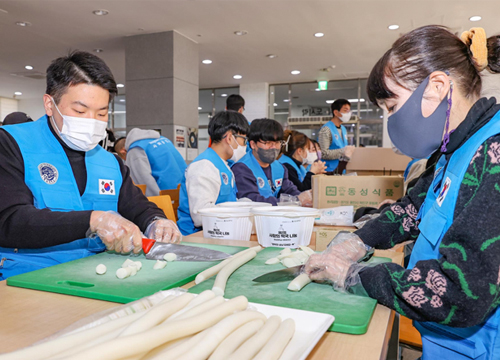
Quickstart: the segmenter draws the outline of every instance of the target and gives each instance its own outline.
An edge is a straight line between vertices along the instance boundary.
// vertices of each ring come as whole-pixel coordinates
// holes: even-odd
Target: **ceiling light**
[[[202,110],[202,107],[198,107],[198,110]]]
[[[123,88],[125,85],[120,83],[116,85],[118,89],[119,88]]]
[[[94,52],[99,53],[103,52],[105,50],[98,48],[97,48],[93,50]]]
[[[17,91],[13,93],[15,94],[13,95],[20,96],[22,95],[22,92]]]
[[[275,107],[279,105],[277,103],[273,103],[273,107],[274,105]]]
[[[283,102],[289,102],[291,100],[287,99],[284,99]]]
[[[208,59],[206,59],[201,62],[204,64],[212,64],[212,60]]]
[[[224,93],[224,94],[219,95],[222,97],[227,97],[228,95]]]
[[[321,89],[317,88],[313,90],[317,91],[321,91]]]
[[[27,65],[26,64],[25,69],[29,70],[33,70],[33,66]]]
[[[355,99],[348,99],[348,101],[352,103],[353,102],[357,103],[358,101],[362,103],[366,101],[364,100],[366,99],[362,98],[358,100],[357,98]]]
[[[292,76],[293,75],[297,75],[300,74],[300,71],[298,70],[295,70],[291,71]]]
[[[119,99],[120,102],[125,102],[125,99]]]
[[[93,14],[99,16],[104,16],[109,14],[109,11],[102,9],[98,9],[100,10],[95,10],[94,9]]]
[[[315,33],[314,36],[318,38],[320,38],[324,36],[324,33],[318,32],[319,33]]]
[[[233,78],[237,80],[242,79],[242,75],[234,75]]]
[[[29,22],[19,21],[15,23],[17,25],[23,27],[27,27],[33,25]]]
[[[483,18],[480,16],[473,16],[468,19],[473,22],[478,21],[479,21]]]
[[[271,59],[273,59],[277,57],[277,55],[273,54],[269,54],[265,56]]]
[[[393,24],[395,25],[389,25],[388,28],[390,30],[395,30],[399,29],[399,25]]]
[[[234,34],[238,36],[242,36],[248,34],[248,31],[242,30],[238,30],[240,31],[235,31]]]
[[[327,105],[328,104],[332,104],[335,100],[326,100]]]

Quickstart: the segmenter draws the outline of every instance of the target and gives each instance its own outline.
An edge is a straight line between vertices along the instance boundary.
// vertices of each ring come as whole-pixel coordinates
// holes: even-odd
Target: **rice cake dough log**
[[[224,340],[220,344],[212,354],[208,360],[224,360],[228,358],[241,344],[247,340],[257,332],[264,324],[263,320],[258,319],[245,324],[237,329]]]
[[[256,257],[257,252],[251,250],[246,253],[236,258],[230,262],[224,267],[218,273],[212,289],[216,295],[224,296],[225,289],[226,285],[228,279],[234,271],[243,265],[251,260]]]
[[[299,291],[308,284],[311,283],[311,280],[307,274],[304,273],[297,276],[293,281],[292,280],[288,286],[288,290],[297,292]]]
[[[266,344],[254,358],[254,360],[275,360],[279,359],[284,350],[292,338],[295,332],[295,323],[293,319],[287,319],[283,321],[278,329]]]

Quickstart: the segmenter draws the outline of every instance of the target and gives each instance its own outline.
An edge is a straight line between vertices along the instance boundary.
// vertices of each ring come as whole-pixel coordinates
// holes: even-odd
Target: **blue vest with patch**
[[[118,200],[122,182],[122,176],[119,164],[115,156],[98,146],[85,154],[85,164],[87,172],[87,181],[84,195],[80,194],[70,163],[62,146],[50,130],[47,117],[44,116],[35,122],[3,127],[15,140],[19,146],[24,163],[25,183],[32,192],[34,200],[34,206],[38,209],[49,209],[53,211],[81,211],[88,210],[117,211]],[[74,260],[104,251],[105,247],[99,238],[92,239],[86,238],[55,246],[37,249],[26,249],[0,248],[0,259],[5,259],[0,270],[0,280],[15,275]]]
[[[243,158],[239,160],[239,163],[245,164],[252,172],[256,180],[256,183],[260,194],[265,197],[277,197],[281,189],[284,177],[284,167],[279,161],[275,161],[270,164],[271,168],[272,179],[268,180],[268,179],[264,171],[253,155],[253,152],[248,152]],[[270,182],[272,182],[272,188]]]
[[[481,145],[489,138],[500,133],[500,111],[492,119],[453,154],[447,164],[446,158],[442,156],[438,162],[433,182],[418,215],[420,234],[415,243],[408,268],[413,268],[418,261],[441,258],[439,251],[440,244],[444,235],[453,223],[454,211],[461,183],[473,156]],[[500,318],[500,310],[497,308],[486,321],[481,324],[467,328],[456,328],[429,322],[414,322],[415,326],[422,335],[423,351],[422,360],[438,359],[442,360],[471,359],[491,360],[500,358],[500,336],[499,332]]]
[[[187,165],[179,152],[174,146],[170,140],[162,136],[157,139],[145,139],[136,141],[130,145],[129,150],[138,147],[144,150],[150,163],[152,174],[161,190],[167,190],[176,189],[181,182]]]
[[[226,202],[237,201],[236,194],[236,186],[232,171],[227,167],[223,159],[211,148],[209,148],[194,159],[193,163],[202,160],[208,160],[219,170],[221,185],[221,187],[215,204]],[[201,230],[201,227],[196,228],[190,215],[189,200],[186,185],[186,179],[184,174],[182,181],[179,198],[178,219],[177,224],[180,230],[183,235],[189,235]]]
[[[282,155],[278,161],[282,164],[288,164],[292,166],[296,171],[301,182],[303,181],[307,173],[307,169],[302,166],[299,167],[295,161],[291,158],[286,155]]]
[[[330,130],[332,137],[332,142],[330,145],[329,150],[341,149],[348,145],[347,134],[346,128],[341,124],[341,130],[342,136],[340,136],[337,128],[333,122],[329,121],[322,127],[326,127]],[[339,163],[339,160],[332,160],[322,159],[322,161],[325,161],[327,166],[326,171],[334,171],[337,167]]]

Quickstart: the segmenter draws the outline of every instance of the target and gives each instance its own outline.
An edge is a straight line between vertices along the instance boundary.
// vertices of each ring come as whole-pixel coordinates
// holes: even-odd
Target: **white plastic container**
[[[241,201],[240,201],[236,202],[226,202],[215,205],[218,207],[231,208],[245,208],[249,210],[254,207],[272,207],[272,204],[264,202]],[[255,225],[254,218],[253,214],[251,214],[251,218],[252,226],[251,234],[256,234],[256,230]]]
[[[234,208],[214,207],[200,210],[198,212],[202,217],[203,234],[205,238],[250,241],[252,226],[250,208]]]
[[[320,214],[320,210],[300,207],[275,207],[269,208],[252,208],[251,213],[254,215],[258,240],[259,244],[264,247],[281,247],[296,248],[300,246],[307,246],[310,242],[315,220]]]

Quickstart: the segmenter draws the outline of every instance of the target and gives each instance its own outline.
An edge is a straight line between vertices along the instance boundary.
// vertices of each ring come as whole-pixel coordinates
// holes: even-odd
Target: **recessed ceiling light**
[[[29,22],[19,21],[15,23],[17,25],[23,27],[27,27],[33,25]]]
[[[277,103],[273,103],[273,107],[274,105],[275,107],[279,105]]]
[[[125,102],[125,99],[119,99],[120,102]]]
[[[242,79],[242,75],[234,75],[233,78],[238,80],[241,79]]]
[[[238,36],[242,36],[248,34],[248,31],[242,30],[238,30],[240,31],[235,31],[234,34]]]
[[[295,70],[291,71],[292,76],[293,75],[297,75],[300,74],[300,71],[298,70]]]
[[[116,85],[118,89],[119,88],[123,88],[125,85],[120,83]]]
[[[314,36],[318,38],[320,38],[324,36],[324,33],[318,32],[319,33],[315,33]]]
[[[98,48],[97,48],[93,50],[94,52],[99,53],[103,52],[105,50]]]
[[[95,10],[94,9],[93,14],[99,16],[104,16],[109,14],[109,11],[102,9],[98,9],[100,10]]]
[[[395,25],[389,25],[388,28],[390,30],[395,30],[399,29],[399,25],[393,24]]]
[[[284,99],[283,102],[289,102],[291,100],[287,99]]]
[[[273,54],[269,54],[265,56],[271,59],[273,59],[277,57],[277,55]]]
[[[359,101],[360,102],[362,103],[366,101],[365,100],[364,98],[357,99],[358,98],[354,99],[348,99],[349,102],[355,102],[355,103]]]
[[[219,95],[222,97],[227,97],[228,95],[224,93],[224,94]]]
[[[208,59],[206,59],[201,62],[204,64],[212,64],[212,60]]]
[[[473,16],[468,19],[473,22],[478,21],[479,21],[483,18],[480,16]]]
[[[317,88],[316,87],[315,91],[321,91],[321,89]]]
[[[326,100],[327,105],[328,104],[332,104],[335,100]]]
[[[27,65],[26,64],[25,69],[29,70],[33,70],[33,66]]]
[[[198,110],[202,110],[202,107],[198,107]]]
[[[13,95],[20,96],[22,95],[22,92],[17,91],[13,93],[15,94]]]

